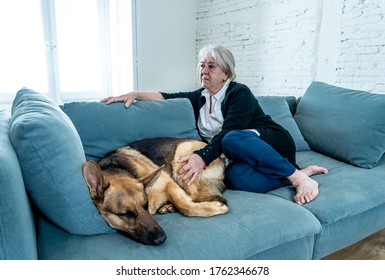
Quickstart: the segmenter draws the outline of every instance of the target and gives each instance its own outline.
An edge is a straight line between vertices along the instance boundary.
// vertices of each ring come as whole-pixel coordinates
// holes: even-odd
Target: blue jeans
[[[224,154],[232,163],[226,169],[225,180],[226,186],[230,189],[242,190],[261,193],[265,193],[275,189],[289,184],[287,177],[291,175],[295,172],[296,168],[288,159],[284,157],[271,146],[261,139],[255,132],[242,130],[235,130],[227,133],[223,138],[221,143]]]

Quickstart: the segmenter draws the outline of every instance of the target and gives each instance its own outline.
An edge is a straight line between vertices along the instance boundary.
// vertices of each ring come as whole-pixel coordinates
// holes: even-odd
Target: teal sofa
[[[227,214],[208,218],[185,217],[178,213],[154,216],[167,234],[167,240],[160,246],[142,245],[127,238],[108,227],[94,207],[81,174],[81,164],[88,159],[97,160],[114,149],[140,139],[161,136],[171,136],[198,139],[192,109],[187,100],[169,100],[161,102],[136,102],[128,110],[121,104],[106,105],[99,102],[73,102],[59,106],[46,96],[25,88],[18,92],[12,106],[12,112],[0,111],[0,259],[83,259],[200,259],[320,259],[385,227],[385,95],[370,93],[337,87],[314,81],[299,100],[293,97],[275,96],[257,97],[263,109],[292,134],[297,146],[297,157],[299,166],[318,164],[330,169],[328,174],[314,176],[320,186],[320,194],[314,201],[303,206],[293,203],[294,190],[290,185],[265,194],[226,190],[225,195],[230,209]]]

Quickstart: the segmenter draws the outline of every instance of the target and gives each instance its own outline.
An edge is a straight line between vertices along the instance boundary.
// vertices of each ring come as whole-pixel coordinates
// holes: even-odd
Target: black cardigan
[[[232,81],[227,88],[224,99],[221,105],[221,108],[224,120],[221,132],[214,136],[210,143],[202,149],[195,152],[202,157],[206,165],[208,165],[222,154],[221,140],[226,133],[232,130],[255,129],[261,134],[261,139],[265,129],[271,129],[280,131],[284,130],[282,127],[272,120],[270,116],[264,113],[257,100],[250,90],[246,85]],[[204,88],[201,88],[192,92],[166,93],[161,93],[165,99],[176,98],[188,98],[193,106],[196,123],[199,115],[199,111],[206,101],[205,97],[201,94]]]

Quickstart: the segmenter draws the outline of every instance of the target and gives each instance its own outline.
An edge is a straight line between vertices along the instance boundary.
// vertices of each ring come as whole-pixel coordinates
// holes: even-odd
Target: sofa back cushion
[[[295,119],[305,139],[311,148],[327,155],[354,165],[365,168],[371,168],[375,166],[383,155],[385,151],[385,95],[371,93],[338,87],[319,82],[313,82],[306,91],[298,106]]]
[[[296,100],[295,97],[273,96],[258,96],[257,99],[261,107],[266,114],[270,115],[273,120],[279,124],[288,131],[291,135],[296,145],[296,151],[306,151],[310,150],[309,144],[305,141],[293,117],[292,112],[295,111],[295,104]],[[289,107],[292,106],[292,108]]]
[[[71,233],[84,235],[106,233],[113,230],[107,225],[98,212],[92,201],[87,187],[82,175],[82,164],[86,161],[83,148],[78,134],[70,120],[55,103],[46,96],[29,89],[24,88],[17,93],[12,108],[12,118],[10,132],[10,138],[19,159],[25,185],[34,203],[41,212],[56,224]]]
[[[10,114],[6,111],[0,111],[0,204],[0,259],[17,259],[21,260],[30,259],[37,259],[37,247],[34,220],[32,211],[23,182],[22,175],[17,157],[9,139]]]
[[[82,141],[87,160],[98,160],[117,148],[142,139],[158,137],[175,137],[201,140],[195,127],[195,122],[193,110],[190,102],[186,99],[170,99],[161,102],[151,101],[141,101],[133,103],[129,108],[125,108],[122,103],[116,103],[108,105],[100,102],[77,102],[65,103],[61,107],[72,121],[76,128]]]

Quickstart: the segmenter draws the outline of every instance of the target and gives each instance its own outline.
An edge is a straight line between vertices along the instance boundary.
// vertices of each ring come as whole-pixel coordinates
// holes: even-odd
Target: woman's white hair
[[[218,46],[210,45],[203,47],[199,52],[198,57],[199,61],[198,62],[198,72],[199,74],[200,62],[207,58],[211,59],[228,75],[228,79],[232,80],[231,81],[235,80],[236,76],[235,69],[235,61],[232,53],[226,48],[222,46],[216,45]]]

